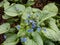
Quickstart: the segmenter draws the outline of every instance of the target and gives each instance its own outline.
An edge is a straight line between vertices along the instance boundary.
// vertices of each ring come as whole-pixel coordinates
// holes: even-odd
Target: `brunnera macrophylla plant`
[[[57,15],[58,11],[58,9],[56,5],[54,4],[56,3],[50,3],[46,5],[43,9],[43,10],[38,9],[30,7],[31,6],[25,6],[27,5],[12,3],[10,6],[10,3],[6,0],[4,0],[4,5],[3,3],[4,11],[4,16],[3,14],[2,18],[8,20],[7,22],[1,25],[0,26],[0,34],[6,34],[4,35],[5,41],[0,45],[15,45],[19,42],[23,43],[21,44],[24,45],[55,45],[54,41],[55,43],[56,41],[60,42],[60,30],[57,25],[56,22],[56,20],[52,17],[55,17]],[[13,23],[19,21],[17,20],[21,20],[18,22],[21,23],[15,26],[16,27],[13,27],[9,26]],[[12,17],[16,17],[16,16],[19,18],[15,19]],[[16,29],[18,31],[19,32],[15,33]]]

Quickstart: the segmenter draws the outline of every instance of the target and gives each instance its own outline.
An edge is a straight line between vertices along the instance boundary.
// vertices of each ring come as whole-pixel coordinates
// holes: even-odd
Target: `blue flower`
[[[40,32],[41,28],[39,27],[38,26],[37,31]]]
[[[35,23],[35,21],[33,20],[29,20],[30,23]]]
[[[27,31],[30,33],[34,31],[35,30],[31,29]]]
[[[34,21],[32,20],[28,21],[31,23]]]
[[[28,15],[28,18],[30,18],[30,15]]]
[[[32,23],[32,28],[35,28],[36,26],[35,21],[33,20],[28,21],[31,23]]]
[[[19,9],[20,8],[16,8],[17,12]]]
[[[36,24],[34,23],[32,23],[32,27],[33,29],[36,28]]]
[[[16,27],[19,31],[20,29],[20,25],[17,25]]]
[[[30,25],[29,20],[25,20],[26,24],[28,24],[29,26],[29,23]]]
[[[46,28],[44,28],[44,32],[46,32]]]
[[[27,40],[27,38],[21,38],[21,42],[26,42]]]

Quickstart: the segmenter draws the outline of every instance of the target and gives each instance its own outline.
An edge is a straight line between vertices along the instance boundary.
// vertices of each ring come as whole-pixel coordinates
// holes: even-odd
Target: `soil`
[[[4,8],[0,7],[0,25],[5,22],[7,21],[3,19],[2,16],[3,14],[4,16]]]
[[[4,37],[2,33],[0,36],[0,44],[4,41]]]
[[[35,0],[35,4],[31,6],[34,8],[44,9],[43,8],[44,6],[49,3],[54,2],[55,2],[60,4],[60,0]]]
[[[55,2],[60,4],[60,0],[35,0],[35,4],[31,6],[34,8],[38,8],[42,10],[45,5],[51,2]],[[4,8],[0,7],[0,25],[6,22],[6,20],[2,19],[2,15],[4,14]],[[4,35],[2,34],[0,34],[0,45],[4,40]],[[16,45],[22,45],[20,42]],[[13,27],[17,24],[16,23],[12,25]],[[1,3],[2,0],[0,0]],[[25,1],[25,3],[26,3],[26,2]]]
[[[2,19],[2,15],[5,13],[3,12],[4,10],[1,6],[0,9],[0,25],[6,21]],[[3,34],[0,34],[0,45],[4,40],[4,38]],[[1,1],[3,0],[0,0]]]
[[[1,3],[3,0],[0,0]]]

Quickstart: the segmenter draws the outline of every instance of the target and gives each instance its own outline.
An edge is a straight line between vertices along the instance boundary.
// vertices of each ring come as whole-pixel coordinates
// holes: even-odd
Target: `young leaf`
[[[21,28],[17,34],[18,37],[24,36],[25,35],[25,31],[22,29]]]
[[[38,45],[43,45],[43,41],[39,34],[36,32],[34,32],[30,35],[32,35],[33,39],[37,44]]]
[[[1,25],[0,26],[0,34],[8,32],[10,28],[10,24],[9,23],[5,23]]]
[[[32,10],[32,8],[31,7],[27,7],[23,13],[22,18],[26,20],[27,18],[28,20],[28,16],[31,16]]]

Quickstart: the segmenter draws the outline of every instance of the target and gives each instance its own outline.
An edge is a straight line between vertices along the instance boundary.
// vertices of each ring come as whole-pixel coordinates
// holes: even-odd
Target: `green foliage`
[[[32,35],[33,39],[37,44],[38,45],[43,45],[43,41],[41,37],[37,32],[34,32],[30,35]]]
[[[5,23],[5,24],[0,25],[0,34],[8,32],[10,28],[10,24],[9,23]]]
[[[51,29],[56,30],[54,31],[59,31],[59,30],[56,24],[55,19],[51,18],[50,18],[48,22]]]
[[[20,4],[11,4],[13,5],[9,6],[9,8],[8,8],[4,11],[6,15],[7,13],[8,16],[12,16],[12,17],[16,16],[21,15],[22,11],[24,11],[25,8],[26,7]]]
[[[37,45],[35,41],[32,40],[27,37],[27,40],[24,45]]]
[[[0,7],[1,7],[5,4],[2,2],[4,1],[0,2]]]
[[[17,36],[16,34],[13,34],[7,38],[2,45],[16,45],[18,41]]]
[[[42,30],[42,32],[47,38],[52,40],[53,41],[59,41],[60,40],[59,37],[58,33],[60,32],[56,32],[51,29],[48,29],[47,27],[46,31]]]
[[[34,0],[28,0],[26,4],[24,5],[26,6],[30,6],[34,4],[35,3]]]
[[[6,0],[4,0],[4,9],[5,11],[8,7],[9,8],[10,3]]]
[[[55,3],[51,3],[47,5],[43,8],[42,15],[40,16],[41,18],[40,17],[41,21],[39,22],[42,22],[51,17],[57,16],[56,15],[58,11],[58,8],[53,4]]]
[[[54,4],[56,3],[50,3],[45,6],[44,6],[43,10],[38,9],[34,8],[33,8],[30,6],[34,4],[34,0],[28,0],[26,4],[23,4],[22,0],[4,0],[4,1],[0,3],[0,7],[3,7],[4,9],[4,15],[1,17],[6,20],[7,20],[7,22],[1,25],[0,26],[0,34],[4,34],[6,36],[5,40],[6,39],[2,44],[3,45],[15,45],[19,42],[23,43],[21,44],[24,45],[57,45],[53,42],[59,41],[57,42],[60,42],[60,30],[59,26],[60,28],[59,23],[60,25],[59,21],[60,21],[58,14],[57,16],[58,10],[58,9],[56,5]]]
[[[49,40],[45,41],[45,45],[56,45],[51,41],[47,41]]]

